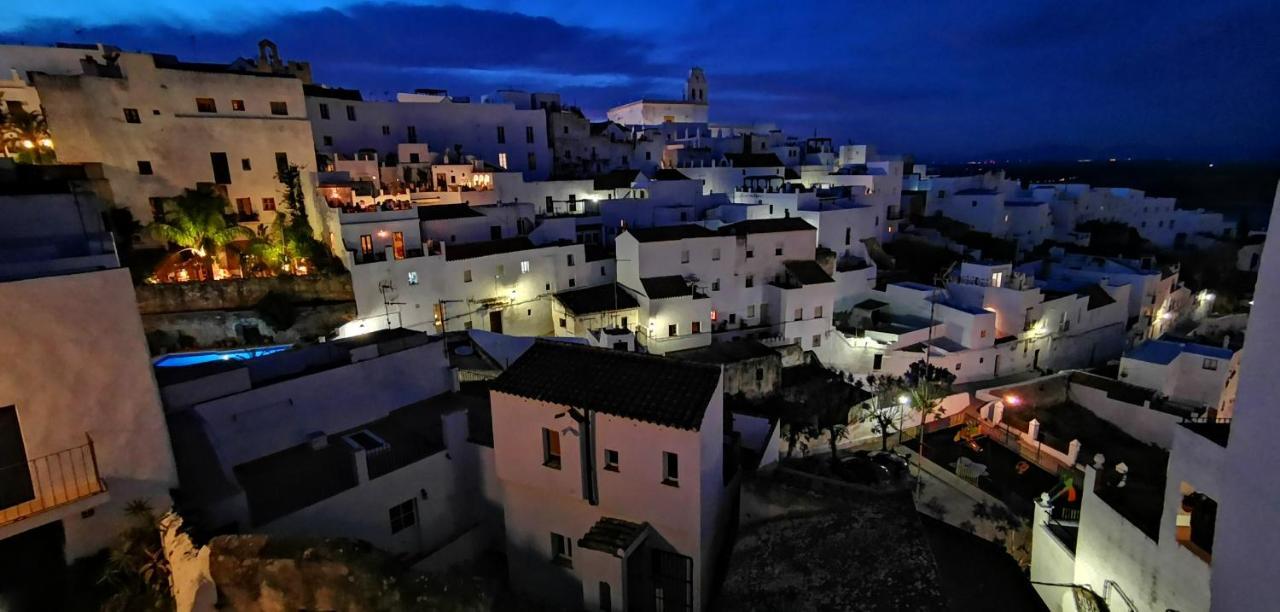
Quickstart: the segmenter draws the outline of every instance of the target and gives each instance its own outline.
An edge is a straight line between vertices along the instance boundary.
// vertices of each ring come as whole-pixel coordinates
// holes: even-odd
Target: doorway
[[[1033,362],[1032,366],[1034,370],[1039,368],[1039,363],[1040,349],[1035,349],[1033,356]]]
[[[491,332],[498,333],[503,333],[502,311],[489,311],[489,327]]]

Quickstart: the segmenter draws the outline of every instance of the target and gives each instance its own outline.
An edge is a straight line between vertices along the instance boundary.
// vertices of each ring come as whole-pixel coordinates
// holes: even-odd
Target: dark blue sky
[[[0,38],[6,42],[103,41],[128,49],[173,53],[190,60],[221,61],[255,53],[258,38],[274,38],[286,58],[311,60],[318,82],[358,88],[375,97],[417,87],[444,87],[459,95],[478,95],[500,87],[558,91],[592,115],[641,95],[678,96],[689,65],[707,70],[713,121],[772,121],[789,130],[877,144],[886,152],[912,153],[922,160],[956,160],[1023,155],[1039,157],[1167,157],[1210,160],[1280,158],[1280,2],[1261,0],[1142,2],[1123,0],[1010,0],[1006,2],[826,2],[746,0],[689,3],[661,0],[612,4],[587,0],[488,0],[463,6],[428,2],[391,3],[350,0],[200,0],[60,0],[7,7]]]

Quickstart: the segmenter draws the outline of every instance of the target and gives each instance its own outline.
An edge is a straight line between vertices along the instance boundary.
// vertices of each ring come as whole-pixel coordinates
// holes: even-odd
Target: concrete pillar
[[[357,483],[363,484],[369,481],[368,468],[366,458],[366,450],[362,448],[353,450],[352,457]]]
[[[1032,419],[1028,424],[1028,428],[1027,433],[1030,438],[1034,440],[1039,440],[1040,426],[1040,422],[1036,419]]]
[[[1081,448],[1081,444],[1078,439],[1074,439],[1069,442],[1067,457],[1068,462],[1073,465],[1077,463],[1078,456]]]

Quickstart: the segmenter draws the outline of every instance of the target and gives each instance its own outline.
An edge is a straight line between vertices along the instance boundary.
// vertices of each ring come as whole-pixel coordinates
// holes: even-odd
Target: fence
[[[25,463],[0,467],[0,504],[7,506],[0,510],[0,526],[24,519],[41,512],[77,501],[106,491],[106,487],[99,475],[93,443],[91,437],[86,444],[29,460]]]

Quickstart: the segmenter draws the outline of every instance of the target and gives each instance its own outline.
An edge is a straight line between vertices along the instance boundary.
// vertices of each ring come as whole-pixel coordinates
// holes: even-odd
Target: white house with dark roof
[[[1219,418],[1228,418],[1234,413],[1236,381],[1241,353],[1228,348],[1164,339],[1147,341],[1126,352],[1120,361],[1119,376],[1124,382],[1157,391],[1171,400],[1211,408]]]
[[[728,516],[736,510],[736,463],[726,457],[721,368],[658,357],[539,340],[492,383],[491,397],[496,470],[504,501],[509,575],[513,589],[554,608],[597,610],[707,610]]]

